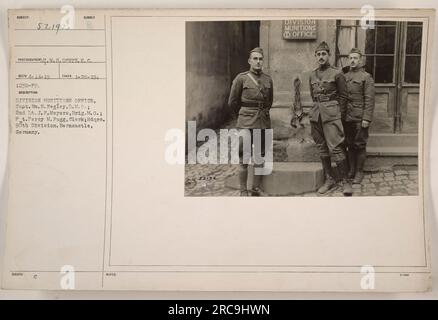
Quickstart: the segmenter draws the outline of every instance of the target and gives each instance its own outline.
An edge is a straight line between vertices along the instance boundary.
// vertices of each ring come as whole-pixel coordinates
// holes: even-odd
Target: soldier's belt
[[[337,95],[327,95],[319,94],[321,95],[316,95],[315,97],[315,101],[318,102],[325,102],[335,100],[336,96]]]
[[[363,99],[348,99],[348,101],[351,105],[352,104],[363,106],[364,104]]]
[[[252,107],[263,108],[265,105],[265,103],[261,101],[259,102],[256,101],[252,102],[242,102],[241,105],[243,107]]]

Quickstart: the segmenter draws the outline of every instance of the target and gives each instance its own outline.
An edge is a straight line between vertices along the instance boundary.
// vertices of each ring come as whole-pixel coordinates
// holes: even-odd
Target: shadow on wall
[[[197,130],[204,128],[218,129],[231,117],[231,111],[227,104],[230,89],[233,78],[239,73],[248,70],[248,52],[253,48],[259,45],[259,35],[260,21],[228,21],[226,22],[186,22],[186,121],[197,121]]]

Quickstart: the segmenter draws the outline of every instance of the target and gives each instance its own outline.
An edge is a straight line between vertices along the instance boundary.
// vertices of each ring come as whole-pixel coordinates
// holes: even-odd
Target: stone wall
[[[314,55],[314,50],[321,41],[326,41],[331,48],[332,54],[330,61],[333,65],[335,61],[336,24],[336,20],[323,20],[317,21],[317,40],[284,40],[282,37],[282,20],[278,21],[262,21],[260,28],[260,45],[265,51],[265,71],[272,76],[274,84],[274,106],[290,106],[292,103],[292,88],[293,80],[296,76],[300,76],[303,86],[301,90],[302,94],[302,100],[304,105],[309,105],[311,101],[309,92],[308,79],[310,71],[316,68],[317,64]]]
[[[206,128],[216,129],[223,125],[231,115],[227,103],[231,85],[233,79],[238,73],[248,70],[248,52],[253,48],[259,45],[259,22],[246,21],[236,22],[187,22],[186,27],[186,121],[197,120],[197,129]]]
[[[336,20],[329,20],[317,21],[317,39],[295,40],[285,40],[282,36],[283,20],[277,21],[262,21],[260,28],[260,45],[265,51],[265,72],[272,76],[274,84],[274,103],[271,112],[272,126],[274,130],[274,160],[281,162],[319,162],[319,153],[310,133],[310,123],[308,117],[304,117],[303,127],[295,128],[290,126],[291,113],[289,108],[293,102],[293,81],[296,77],[300,78],[302,83],[301,92],[301,100],[303,107],[310,107],[312,104],[308,82],[310,72],[318,66],[314,54],[315,49],[321,41],[326,41],[330,47],[332,55],[330,61],[333,65],[335,61],[334,51],[336,40]]]

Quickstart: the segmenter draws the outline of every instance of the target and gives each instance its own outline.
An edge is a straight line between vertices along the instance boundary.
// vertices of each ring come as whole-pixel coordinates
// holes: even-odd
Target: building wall
[[[232,81],[237,74],[248,69],[248,52],[253,48],[259,45],[259,22],[187,22],[186,27],[186,121],[197,120],[197,129],[206,128],[219,128],[230,117],[231,113],[227,103]]]
[[[317,21],[317,39],[305,40],[284,40],[282,37],[282,20],[277,21],[262,21],[260,28],[260,45],[266,51],[265,62],[265,71],[272,76],[274,84],[274,106],[291,106],[293,94],[292,87],[293,81],[296,76],[300,77],[303,84],[301,91],[302,95],[301,99],[304,105],[310,105],[311,101],[308,83],[310,71],[316,68],[317,64],[314,55],[314,51],[321,41],[326,41],[333,52],[330,61],[334,66],[335,60],[335,56],[334,51],[336,39],[336,20],[331,20]]]

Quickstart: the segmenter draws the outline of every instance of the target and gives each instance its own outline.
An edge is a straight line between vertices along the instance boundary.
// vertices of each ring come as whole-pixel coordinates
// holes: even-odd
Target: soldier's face
[[[262,69],[263,63],[263,55],[257,52],[252,52],[248,60],[249,65],[250,63],[250,68],[255,71],[259,71]]]
[[[320,50],[315,53],[316,58],[319,65],[323,65],[327,64],[330,56],[329,52],[328,52],[325,50]]]
[[[354,68],[358,67],[360,65],[361,61],[361,55],[357,53],[353,53],[349,54],[349,62],[351,67]]]

